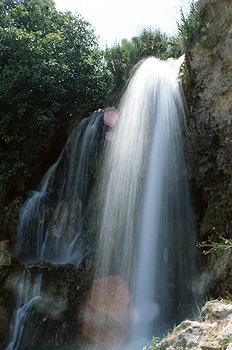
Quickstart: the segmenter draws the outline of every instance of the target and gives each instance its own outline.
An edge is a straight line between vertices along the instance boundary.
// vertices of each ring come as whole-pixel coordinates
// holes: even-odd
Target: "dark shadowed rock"
[[[200,42],[196,43],[190,49],[189,61],[193,79],[192,101],[188,118],[187,137],[188,150],[187,155],[194,195],[195,209],[198,219],[199,235],[200,240],[213,239],[217,239],[219,233],[228,238],[232,237],[232,155],[232,68],[231,61],[232,39],[231,33],[232,27],[232,3],[228,0],[199,0],[196,5],[205,12],[205,20],[209,30],[205,32],[205,43]]]
[[[20,263],[12,253],[6,250],[2,250],[4,251],[0,251],[0,349],[5,349],[9,337],[9,333],[10,325],[11,320],[15,306],[16,296],[14,287],[17,287],[22,272],[24,268],[23,264]],[[9,285],[12,281],[12,288],[9,289]]]
[[[25,337],[20,349],[24,350],[29,349],[39,350],[58,349],[68,349],[77,348],[77,340],[82,331],[85,308],[87,297],[92,286],[92,269],[77,268],[76,266],[71,264],[57,265],[43,261],[39,261],[34,264],[26,266],[20,263],[10,251],[0,251],[0,349],[5,350],[9,337],[10,324],[16,304],[18,292],[18,288],[23,271],[30,272],[30,285],[28,288],[34,289],[33,285],[38,275],[42,276],[40,297],[33,305],[33,311],[32,315],[33,321],[28,328],[30,329],[30,336]],[[83,261],[83,266],[89,265]]]

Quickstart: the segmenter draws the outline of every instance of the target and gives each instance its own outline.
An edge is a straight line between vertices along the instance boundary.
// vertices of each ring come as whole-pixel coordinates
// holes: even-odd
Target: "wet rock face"
[[[65,349],[74,344],[77,346],[77,340],[78,336],[82,331],[86,300],[91,284],[91,276],[84,271],[70,264],[60,265],[54,265],[42,262],[38,262],[35,266],[30,268],[30,272],[36,276],[40,273],[42,274],[41,297],[41,301],[35,310],[34,319],[34,327],[36,330],[36,334],[33,340],[34,346],[30,343],[30,339],[27,337],[27,344],[23,344],[25,348],[38,349],[56,349],[61,346]]]
[[[209,25],[209,31],[206,35],[205,45],[198,43],[190,48],[190,64],[194,81],[194,89],[192,95],[192,103],[188,120],[188,132],[187,136],[188,150],[187,156],[191,174],[191,179],[194,195],[195,205],[199,225],[200,239],[204,240],[215,233],[220,233],[227,237],[232,237],[232,143],[232,66],[231,62],[232,42],[232,3],[228,0],[201,0],[197,2],[198,7],[205,10],[206,21]]]
[[[5,350],[9,337],[10,324],[16,304],[18,293],[18,287],[22,277],[23,272],[30,273],[30,284],[27,288],[33,290],[36,278],[41,274],[41,289],[40,296],[36,302],[32,304],[33,311],[31,316],[33,320],[29,327],[29,334],[23,338],[24,340],[20,348],[23,350],[29,349],[38,350],[60,349],[70,349],[78,347],[78,338],[82,331],[87,297],[92,285],[92,275],[93,263],[89,262],[95,258],[90,255],[86,258],[87,262],[83,261],[80,269],[71,264],[57,265],[43,261],[40,261],[32,265],[25,266],[16,259],[13,254],[8,251],[0,251],[0,349]]]
[[[10,278],[14,276],[15,283],[19,281],[21,274],[23,270],[23,265],[17,260],[13,254],[3,249],[0,253],[0,350],[5,349],[9,338],[9,333],[11,320],[15,306],[16,296],[13,289],[9,290],[8,285]]]

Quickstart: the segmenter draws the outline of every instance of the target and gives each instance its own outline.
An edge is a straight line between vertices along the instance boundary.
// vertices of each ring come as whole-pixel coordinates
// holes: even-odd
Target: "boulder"
[[[186,320],[184,321],[178,326],[158,344],[157,343],[155,349],[160,350],[192,349],[193,350],[231,350],[232,340],[232,303],[226,300],[222,301],[214,300],[206,303],[201,310],[199,319],[194,321]]]

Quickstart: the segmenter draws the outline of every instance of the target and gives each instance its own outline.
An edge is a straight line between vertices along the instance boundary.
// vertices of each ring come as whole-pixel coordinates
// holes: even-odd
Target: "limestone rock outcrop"
[[[156,346],[156,350],[174,350],[178,349],[183,350],[232,350],[232,303],[225,300],[224,301],[214,300],[206,303],[204,307],[201,310],[199,319],[196,321],[185,320],[178,326],[166,337],[158,344]]]

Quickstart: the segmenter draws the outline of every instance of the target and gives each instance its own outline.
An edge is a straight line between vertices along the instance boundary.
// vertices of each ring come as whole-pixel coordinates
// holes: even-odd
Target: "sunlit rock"
[[[159,343],[155,349],[159,350],[163,349],[168,350],[182,349],[203,350],[224,350],[222,349],[230,350],[232,343],[232,306],[231,302],[225,301],[214,300],[206,303],[204,307],[201,310],[199,319],[195,321],[185,320],[178,326]]]

